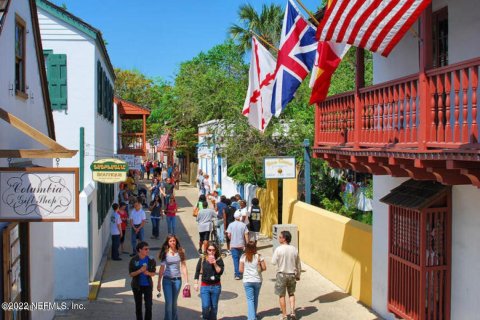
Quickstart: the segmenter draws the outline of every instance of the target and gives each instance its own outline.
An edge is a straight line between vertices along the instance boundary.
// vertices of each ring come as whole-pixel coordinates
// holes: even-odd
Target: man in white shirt
[[[301,264],[297,249],[294,246],[290,245],[291,239],[291,233],[288,231],[282,231],[278,238],[280,245],[276,248],[272,258],[272,264],[277,266],[277,270],[275,288],[275,294],[279,296],[279,302],[282,313],[282,319],[287,319],[285,292],[287,291],[289,296],[291,312],[290,319],[296,319],[295,310],[295,297],[296,281],[300,281]]]
[[[140,241],[144,241],[144,227],[146,220],[146,216],[145,212],[142,207],[140,200],[136,199],[134,203],[134,207],[131,211],[130,216],[130,223],[132,227],[131,240],[132,247],[133,253],[129,256],[133,256],[132,257],[136,255],[136,251],[135,251],[137,243],[137,239]]]
[[[110,220],[110,228],[112,240],[112,251],[111,256],[112,260],[118,261],[122,260],[119,255],[120,239],[122,236],[122,229],[121,225],[122,223],[121,218],[118,212],[119,206],[116,202],[112,206],[113,211]]]

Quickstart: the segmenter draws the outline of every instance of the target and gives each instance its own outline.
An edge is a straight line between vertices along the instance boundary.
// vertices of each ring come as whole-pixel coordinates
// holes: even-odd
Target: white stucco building
[[[80,151],[75,158],[59,161],[59,167],[79,167],[83,188],[80,195],[80,221],[74,225],[70,223],[59,223],[54,226],[55,266],[55,298],[60,299],[86,299],[89,292],[89,284],[98,272],[109,240],[108,216],[116,193],[113,185],[100,184],[93,181],[90,165],[94,160],[113,157],[114,153],[113,96],[114,72],[100,31],[61,8],[45,0],[37,0],[38,16],[47,70],[53,114],[58,141],[66,147]]]
[[[480,311],[480,284],[477,267],[480,256],[476,243],[480,240],[478,206],[480,195],[478,108],[478,74],[480,66],[480,20],[480,7],[475,0],[433,0],[410,31],[403,38],[387,58],[373,54],[374,86],[364,88],[357,80],[358,91],[330,97],[317,106],[317,119],[314,151],[318,157],[325,158],[333,167],[346,168],[374,174],[372,293],[372,307],[382,318],[391,319],[398,317],[409,319],[476,319]]]
[[[31,0],[0,1],[0,106],[3,116],[16,116],[28,126],[37,130],[46,137],[55,140],[55,131],[48,93],[35,1]],[[9,239],[10,243],[2,242],[1,258],[3,262],[0,274],[3,286],[0,294],[2,302],[20,301],[25,302],[45,301],[54,302],[54,222],[0,222],[0,228],[3,239]],[[15,150],[43,150],[48,149],[36,140],[46,140],[40,136],[33,138],[28,136],[5,121],[0,121],[0,151]],[[32,158],[26,158],[18,151],[18,156],[0,157],[0,167],[52,167],[53,159],[37,157],[32,153]],[[3,317],[8,318],[53,319],[54,310],[29,311],[2,312]]]

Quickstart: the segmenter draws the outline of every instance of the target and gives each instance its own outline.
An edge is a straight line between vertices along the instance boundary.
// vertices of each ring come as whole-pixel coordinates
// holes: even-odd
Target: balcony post
[[[146,116],[144,113],[143,118],[143,126],[142,147],[143,153],[146,157],[147,154],[146,149]]]
[[[360,145],[360,141],[362,126],[362,105],[360,97],[360,88],[363,88],[365,85],[364,72],[365,74],[364,55],[364,49],[356,48],[356,65],[355,88],[355,92],[354,115],[354,147],[359,149]]]
[[[420,21],[420,35],[419,44],[420,48],[419,53],[419,81],[418,85],[419,91],[419,102],[420,100],[419,108],[418,141],[420,150],[426,150],[428,141],[430,140],[429,131],[429,125],[431,124],[431,120],[434,115],[430,114],[431,108],[431,103],[428,79],[425,72],[432,67],[432,8],[431,3],[422,13]]]

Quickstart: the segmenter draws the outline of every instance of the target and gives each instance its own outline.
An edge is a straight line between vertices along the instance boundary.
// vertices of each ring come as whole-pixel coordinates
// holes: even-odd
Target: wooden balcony
[[[117,106],[118,117],[120,122],[136,120],[142,120],[142,132],[130,133],[124,132],[118,133],[117,146],[117,154],[131,154],[145,157],[147,153],[146,150],[146,120],[150,114],[150,110],[133,102],[114,97],[114,101]]]
[[[474,184],[480,187],[479,179],[480,175],[476,168],[480,168],[480,146],[478,142],[479,130],[477,123],[478,74],[480,63],[480,58],[475,59],[413,75],[385,83],[330,97],[324,102],[316,106],[316,118],[314,152],[315,156],[324,158],[336,167],[347,167],[358,171],[399,176],[408,176],[418,179],[432,179],[447,184]]]
[[[118,135],[118,142],[117,149],[119,154],[131,154],[140,156],[144,156],[144,151],[146,148],[145,133],[122,133]]]

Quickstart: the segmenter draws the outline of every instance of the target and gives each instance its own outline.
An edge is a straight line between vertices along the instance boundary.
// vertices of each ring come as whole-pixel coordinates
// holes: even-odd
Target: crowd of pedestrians
[[[135,184],[134,180],[124,184],[119,194],[120,204],[114,204],[111,220],[112,250],[112,260],[121,260],[120,254],[125,253],[123,244],[128,223],[130,224],[132,253],[129,265],[129,272],[135,303],[136,319],[152,319],[152,309],[154,285],[152,277],[158,275],[157,291],[159,297],[162,290],[165,301],[164,319],[178,320],[181,316],[177,313],[177,302],[181,291],[184,298],[190,297],[190,289],[186,259],[186,253],[176,233],[176,216],[178,209],[175,197],[175,192],[177,180],[174,176],[178,167],[170,167],[154,166],[152,162],[146,161],[142,166],[141,174],[148,179],[152,177],[150,190],[151,200],[149,206],[145,206],[140,196],[132,196],[136,189],[131,189],[130,184]],[[225,272],[224,257],[232,256],[233,268],[230,272],[235,280],[242,280],[248,308],[248,320],[257,320],[259,297],[262,285],[262,272],[267,269],[267,262],[257,251],[258,236],[261,228],[261,210],[258,198],[252,198],[250,205],[238,195],[229,198],[222,194],[218,185],[212,188],[209,176],[200,171],[197,177],[199,197],[194,210],[199,236],[198,252],[199,257],[194,274],[194,290],[201,295],[202,319],[217,319],[218,305],[222,290],[221,279]],[[275,293],[279,298],[279,303],[282,314],[281,319],[295,319],[295,291],[296,281],[300,280],[301,267],[297,249],[290,245],[291,237],[289,231],[282,231],[279,237],[280,246],[274,252],[271,263],[276,266]],[[168,233],[157,257],[149,257],[149,246],[145,239],[145,224],[147,220],[144,208],[149,208],[152,227],[152,239],[160,239],[159,224],[166,215]],[[291,311],[288,316],[286,307],[287,293]],[[158,274],[156,270],[157,258],[160,266]]]

